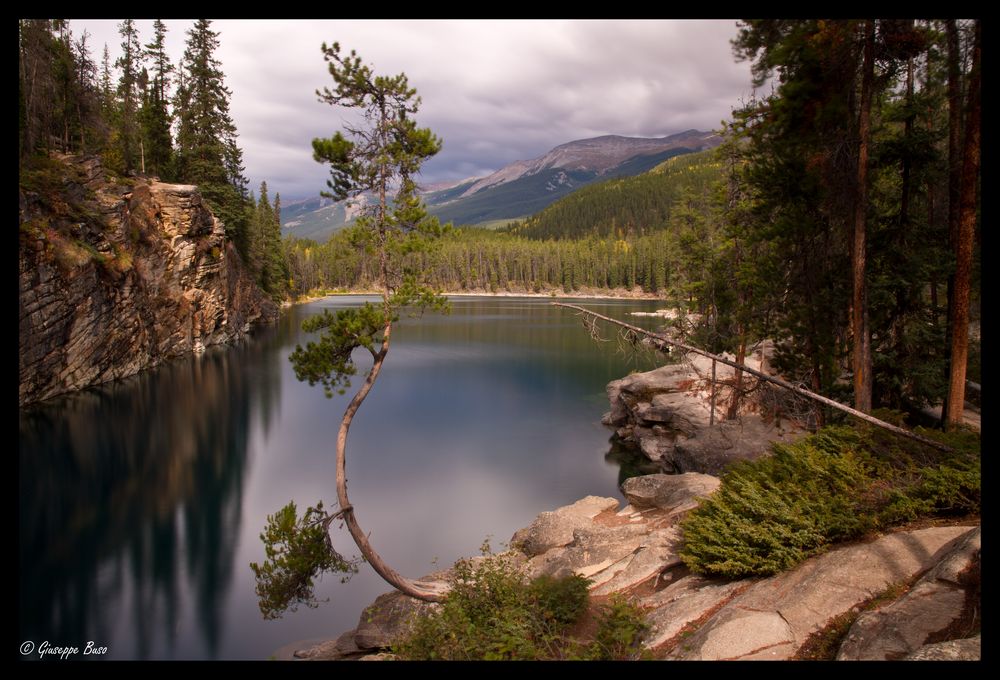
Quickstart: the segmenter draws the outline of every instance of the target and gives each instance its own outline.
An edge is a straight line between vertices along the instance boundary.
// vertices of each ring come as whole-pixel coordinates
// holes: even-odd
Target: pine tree
[[[234,241],[246,260],[248,243],[247,234],[248,224],[247,182],[243,174],[242,153],[236,142],[236,129],[229,112],[230,91],[225,87],[221,66],[215,56],[219,43],[218,34],[211,30],[211,20],[199,19],[187,34],[188,38],[179,73],[179,79],[174,108],[178,118],[174,175],[177,180],[197,185],[217,216],[223,221],[228,239]]]
[[[141,140],[139,134],[138,111],[142,93],[139,82],[141,70],[142,50],[137,29],[132,19],[126,19],[119,26],[119,33],[122,38],[122,54],[114,64],[121,69],[117,92],[119,98],[118,135],[122,165],[121,169],[126,173],[139,169]]]
[[[421,102],[403,74],[392,77],[375,76],[354,52],[344,58],[337,43],[322,48],[336,87],[317,93],[322,102],[359,110],[366,122],[362,127],[348,127],[350,139],[339,131],[331,138],[313,140],[314,159],[330,165],[329,191],[322,193],[339,201],[369,191],[376,199],[358,220],[349,237],[372,251],[377,259],[376,281],[381,293],[381,304],[342,310],[335,315],[328,313],[304,321],[303,330],[321,332],[320,341],[297,347],[290,357],[298,379],[323,385],[328,396],[347,387],[350,376],[354,375],[353,350],[364,348],[374,359],[364,383],[351,401],[341,420],[336,447],[338,512],[330,516],[319,507],[308,510],[302,523],[290,522],[272,518],[265,536],[274,535],[281,526],[299,528],[291,539],[284,539],[290,554],[317,554],[319,559],[291,565],[273,560],[251,565],[257,578],[261,609],[265,616],[274,616],[294,602],[310,601],[312,578],[323,571],[332,552],[327,531],[334,518],[341,517],[366,561],[393,587],[412,597],[439,602],[442,596],[403,578],[384,562],[371,545],[348,498],[345,473],[347,436],[352,420],[379,375],[388,352],[393,326],[402,308],[441,308],[447,303],[424,283],[427,274],[408,265],[407,256],[427,247],[427,239],[441,235],[437,219],[428,217],[419,197],[413,177],[424,161],[439,152],[441,142],[430,130],[418,128],[413,118]],[[311,515],[314,525],[325,529],[318,535],[310,535],[305,528]],[[268,556],[275,555],[275,541],[265,539]],[[288,584],[306,584],[306,588],[289,589]],[[294,579],[285,578],[290,568]]]
[[[143,92],[143,101],[139,116],[146,163],[146,171],[159,176],[165,180],[172,180],[172,164],[173,152],[171,134],[172,117],[169,110],[169,96],[170,74],[175,70],[166,53],[165,44],[166,26],[158,18],[154,23],[154,40],[145,45],[144,56],[152,66],[152,76]]]

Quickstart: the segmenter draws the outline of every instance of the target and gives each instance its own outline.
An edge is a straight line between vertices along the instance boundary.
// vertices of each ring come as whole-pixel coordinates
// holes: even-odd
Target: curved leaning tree
[[[321,46],[336,86],[316,92],[321,102],[359,111],[358,126],[345,125],[346,136],[340,131],[331,138],[313,140],[314,160],[330,165],[330,177],[323,195],[338,201],[364,194],[373,197],[350,231],[351,243],[374,254],[378,264],[376,283],[381,293],[381,302],[312,317],[303,322],[303,331],[321,333],[319,339],[297,347],[290,357],[298,380],[322,384],[327,397],[344,393],[357,369],[354,362],[355,349],[370,353],[373,363],[360,389],[355,393],[341,419],[336,442],[336,471],[337,511],[329,512],[319,503],[299,517],[293,502],[270,517],[262,537],[267,558],[263,565],[253,564],[261,612],[265,618],[275,618],[300,604],[316,606],[312,580],[324,572],[340,572],[344,581],[357,571],[357,562],[345,559],[333,549],[329,531],[334,520],[343,521],[364,558],[384,580],[406,595],[429,601],[440,601],[444,595],[405,579],[382,560],[363,531],[348,497],[345,471],[347,439],[352,420],[377,379],[389,350],[393,324],[402,312],[446,311],[447,300],[422,283],[417,272],[404,267],[405,254],[427,249],[443,230],[437,219],[426,214],[413,179],[423,162],[440,151],[441,141],[429,129],[417,127],[413,118],[421,102],[403,74],[389,77],[375,75],[352,50],[349,56],[341,56],[339,43]]]

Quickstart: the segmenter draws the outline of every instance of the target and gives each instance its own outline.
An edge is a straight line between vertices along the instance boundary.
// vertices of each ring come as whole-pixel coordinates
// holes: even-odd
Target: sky
[[[232,93],[231,108],[251,188],[266,180],[271,194],[280,192],[284,201],[318,195],[329,172],[311,157],[311,139],[332,136],[348,117],[343,111],[317,101],[316,90],[333,83],[321,54],[321,43],[339,41],[344,52],[353,49],[380,75],[405,73],[424,101],[416,120],[443,139],[443,150],[423,166],[421,183],[433,183],[486,175],[513,161],[532,159],[565,142],[608,134],[642,137],[660,137],[689,129],[714,130],[751,91],[749,63],[734,60],[729,40],[736,35],[736,21],[656,20],[448,20],[230,20],[212,22],[221,42],[217,55]],[[71,20],[74,37],[87,30],[94,60],[99,63],[105,42],[113,61],[121,49],[116,20]],[[166,19],[168,51],[175,65],[183,54],[185,34],[194,21]],[[152,20],[137,20],[143,44],[152,40]]]

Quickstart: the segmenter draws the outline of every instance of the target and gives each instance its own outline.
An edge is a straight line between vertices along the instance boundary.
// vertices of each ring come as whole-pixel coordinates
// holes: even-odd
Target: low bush
[[[724,476],[719,491],[700,505],[682,524],[685,542],[680,556],[693,571],[734,578],[779,573],[832,544],[922,517],[975,513],[980,509],[979,435],[965,431],[949,435],[925,430],[922,434],[945,442],[956,450],[948,454],[874,428],[833,426],[792,444],[774,444],[772,456],[735,466]]]
[[[459,561],[455,567],[452,589],[443,603],[433,611],[417,618],[409,636],[393,645],[393,652],[401,658],[415,660],[509,660],[638,658],[641,650],[641,637],[647,628],[640,611],[623,600],[614,600],[600,609],[594,639],[578,639],[572,634],[589,612],[588,580],[577,575],[558,578],[542,576],[531,581],[525,580],[520,569],[505,555],[487,555],[481,558]]]

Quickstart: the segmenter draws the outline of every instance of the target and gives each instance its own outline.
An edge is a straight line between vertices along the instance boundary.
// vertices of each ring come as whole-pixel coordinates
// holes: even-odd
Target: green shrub
[[[835,542],[858,537],[868,532],[929,515],[979,512],[980,505],[979,437],[965,432],[950,435],[925,433],[949,444],[957,450],[947,454],[874,428],[834,426],[792,444],[774,444],[773,456],[735,466],[724,476],[719,491],[700,505],[682,524],[685,543],[680,556],[692,570],[731,578],[773,574],[787,569]]]
[[[392,651],[403,659],[440,660],[524,660],[565,658],[572,644],[565,634],[569,626],[578,621],[588,608],[588,580],[576,575],[560,578],[544,576],[526,583],[521,572],[506,555],[489,555],[474,560],[463,560],[456,563],[452,589],[438,610],[417,618],[408,637],[395,643]]]
[[[556,578],[546,575],[540,576],[529,584],[528,592],[532,607],[537,611],[542,618],[561,626],[569,625],[577,621],[586,612],[588,605],[588,589],[589,581],[581,576],[574,574],[563,578]]]
[[[642,610],[623,597],[615,595],[602,607],[594,642],[589,646],[587,658],[594,660],[632,660],[642,658],[647,654],[642,645],[643,637],[650,627],[646,622]]]

